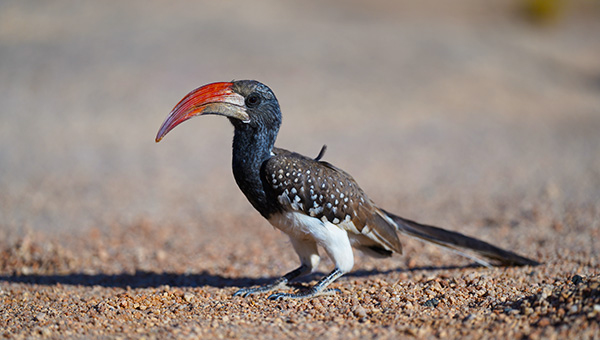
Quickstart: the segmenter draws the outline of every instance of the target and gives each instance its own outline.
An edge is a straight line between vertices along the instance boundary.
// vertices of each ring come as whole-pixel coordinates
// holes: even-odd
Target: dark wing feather
[[[342,170],[326,162],[315,160],[287,150],[275,148],[273,152],[274,156],[265,162],[262,175],[267,187],[277,199],[282,209],[300,211],[308,215],[322,220],[326,220],[349,232],[363,235],[387,249],[401,253],[401,245],[396,232],[395,222],[388,220],[387,216],[378,209],[366,195],[351,176]]]

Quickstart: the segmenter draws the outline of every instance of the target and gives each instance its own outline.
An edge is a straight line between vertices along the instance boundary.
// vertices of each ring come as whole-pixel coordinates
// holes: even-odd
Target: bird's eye
[[[252,93],[246,98],[245,102],[246,106],[251,108],[259,105],[261,101],[261,96],[255,93]]]

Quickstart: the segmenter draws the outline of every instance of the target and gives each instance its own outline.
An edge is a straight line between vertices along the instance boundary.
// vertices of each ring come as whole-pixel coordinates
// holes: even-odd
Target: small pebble
[[[366,311],[363,307],[359,305],[359,306],[356,307],[353,312],[354,312],[355,316],[359,318],[363,318],[367,316],[367,312]]]
[[[546,327],[550,325],[551,323],[549,318],[545,317],[539,320],[538,325],[540,327]]]
[[[439,300],[437,298],[433,298],[428,300],[423,304],[423,305],[427,307],[432,307],[436,308],[439,303]]]
[[[583,278],[579,275],[574,275],[571,280],[573,284],[577,285],[583,282]]]
[[[187,303],[191,303],[193,300],[195,296],[194,294],[187,292],[185,294],[184,292],[183,298]]]

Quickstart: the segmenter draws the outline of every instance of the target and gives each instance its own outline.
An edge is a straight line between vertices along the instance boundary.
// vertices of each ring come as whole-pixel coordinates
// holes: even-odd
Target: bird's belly
[[[298,239],[307,239],[316,240],[323,237],[318,237],[325,232],[326,227],[321,220],[299,212],[286,212],[275,214],[269,218],[269,222],[275,227],[291,237]]]
[[[341,242],[350,244],[348,232],[339,226],[328,221],[309,216],[301,212],[295,211],[280,213],[270,216],[269,221],[273,226],[282,231],[292,238],[303,240],[312,240],[321,246],[327,248],[333,244]]]
[[[323,248],[332,259],[338,269],[345,273],[351,270],[353,263],[353,254],[348,232],[333,223],[309,216],[300,212],[285,212],[273,215],[269,218],[269,222],[275,227],[287,234],[290,238],[300,240],[308,240],[314,242],[319,246]]]

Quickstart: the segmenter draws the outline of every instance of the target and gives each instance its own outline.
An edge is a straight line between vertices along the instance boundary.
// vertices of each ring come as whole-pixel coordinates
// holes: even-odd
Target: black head
[[[267,86],[255,80],[241,80],[232,82],[232,90],[244,98],[245,111],[249,117],[249,122],[244,122],[238,119],[229,118],[234,126],[242,128],[244,124],[248,124],[251,128],[264,127],[273,130],[278,130],[282,120],[279,103],[273,91]]]

